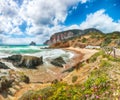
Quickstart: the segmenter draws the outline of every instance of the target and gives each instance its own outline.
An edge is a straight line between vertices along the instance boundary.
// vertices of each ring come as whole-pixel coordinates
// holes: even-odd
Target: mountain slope
[[[46,42],[46,44],[50,45],[51,48],[58,48],[71,47],[69,46],[75,47],[79,47],[83,48],[87,46],[87,45],[100,46],[119,46],[120,44],[120,32],[118,32],[106,33],[106,34],[102,32],[99,30],[92,28],[84,30],[77,30],[76,34],[71,32],[75,32],[72,30],[70,30],[62,32],[56,33],[55,34],[51,36],[50,40],[47,40],[50,42]],[[59,35],[60,36],[64,34],[66,34],[67,31],[68,37],[65,36],[67,35],[64,35],[64,38],[63,39],[59,39]],[[70,33],[72,34],[74,35],[70,35]]]

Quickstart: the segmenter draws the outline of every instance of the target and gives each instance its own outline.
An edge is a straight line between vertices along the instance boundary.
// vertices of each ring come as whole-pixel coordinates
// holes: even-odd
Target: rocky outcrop
[[[19,67],[32,68],[36,68],[36,66],[43,64],[43,62],[42,57],[38,58],[40,57],[29,56],[23,55],[25,56],[21,55],[13,55],[7,58],[4,58],[5,60],[10,61],[14,64],[13,65],[17,66],[15,67]]]
[[[67,39],[71,39],[70,38],[78,36],[83,33],[82,30],[75,29],[73,30],[69,30],[61,32],[56,33],[51,36],[49,40],[45,41],[44,45],[45,44],[50,45],[54,43],[62,41]]]
[[[4,64],[5,63],[0,62],[0,69],[9,69],[9,67]]]
[[[13,70],[6,70],[4,69],[0,71],[0,94],[4,99],[1,100],[14,100],[13,99],[12,97],[17,93],[17,90],[18,92],[21,88],[22,87],[27,83],[29,83],[29,77],[25,75],[25,74],[21,72],[17,72]],[[0,97],[0,100],[2,99]]]
[[[52,60],[51,63],[52,64],[59,67],[63,67],[64,63],[65,65],[66,63],[63,59],[62,57],[58,57],[58,58]]]
[[[79,36],[84,35],[82,34],[93,33],[102,33],[102,32],[96,29],[92,28],[89,29],[83,30],[82,30],[77,29],[69,30],[61,32],[56,33],[51,36],[49,40],[45,41],[44,44],[51,45],[52,44],[66,40]]]
[[[0,80],[0,92],[2,92],[4,90],[8,89],[10,86],[11,88],[11,86],[14,81],[13,79],[10,79],[6,77],[1,77]]]
[[[31,45],[35,46],[36,44],[36,43],[32,41],[29,45]]]

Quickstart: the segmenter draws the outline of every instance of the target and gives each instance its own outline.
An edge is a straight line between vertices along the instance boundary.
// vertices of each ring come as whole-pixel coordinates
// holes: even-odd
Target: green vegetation
[[[102,51],[95,53],[89,60],[90,63],[95,62],[98,56],[103,55],[104,55],[106,54]]]
[[[77,81],[78,77],[77,76],[73,76],[72,79],[72,81],[73,83]]]
[[[112,100],[118,100],[118,99],[120,96],[120,83],[119,85],[117,79],[111,79],[110,75],[110,73],[114,71],[117,66],[113,67],[114,65],[114,63],[118,63],[120,60],[119,58],[115,58],[109,55],[106,55],[105,52],[101,51],[92,56],[89,60],[89,64],[94,63],[96,63],[99,58],[100,61],[96,66],[100,67],[96,69],[95,69],[90,73],[88,78],[84,83],[78,84],[68,85],[67,83],[61,82],[56,82],[54,83],[50,86],[45,88],[38,91],[30,91],[24,94],[20,99],[21,100],[56,100],[109,100],[110,97],[111,99]],[[78,77],[79,76],[73,76],[72,78],[72,82],[75,83],[77,81]],[[113,74],[111,75],[113,76],[115,75]]]
[[[102,46],[108,46],[112,41],[112,40],[111,36],[106,36],[102,44]]]
[[[59,82],[55,84],[52,84],[51,86],[41,90],[37,91],[30,91],[24,94],[20,100],[39,100],[37,99],[44,100],[85,100],[89,98],[89,100],[95,100],[100,98],[100,96],[102,96],[105,91],[106,91],[110,88],[108,79],[106,75],[101,75],[98,77],[94,77],[96,76],[96,72],[95,72],[91,74],[89,79],[83,84],[79,85],[69,85],[65,83]]]
[[[101,60],[100,65],[100,67],[106,67],[104,66],[109,67],[111,66],[111,65],[109,61],[105,60]]]
[[[29,77],[24,74],[23,72],[19,72],[20,77],[20,81],[27,83],[31,82],[30,81]]]
[[[84,38],[82,39],[82,43],[85,43],[87,40],[88,39]]]

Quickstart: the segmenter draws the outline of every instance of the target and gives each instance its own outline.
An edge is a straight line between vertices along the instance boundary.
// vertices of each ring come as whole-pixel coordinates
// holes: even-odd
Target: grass
[[[110,67],[111,65],[111,63],[107,60],[101,60],[100,65],[100,67]]]
[[[90,63],[92,63],[96,61],[98,56],[106,54],[102,51],[95,53],[89,60]]]

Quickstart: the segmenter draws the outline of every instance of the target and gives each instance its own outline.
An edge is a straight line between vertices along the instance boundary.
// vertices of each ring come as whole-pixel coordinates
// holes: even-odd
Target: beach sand
[[[86,60],[90,57],[95,53],[97,52],[97,50],[85,49],[78,48],[68,47],[70,48],[66,48],[62,49],[73,53],[75,55],[66,63],[68,64],[65,64],[63,68],[55,66],[51,64],[49,64],[40,66],[39,65],[37,69],[21,69],[21,71],[25,73],[29,78],[30,76],[30,81],[33,83],[38,83],[36,82],[43,83],[50,82],[56,79],[59,80],[60,80],[69,74],[69,72],[61,73],[64,71],[75,66],[82,61]]]

